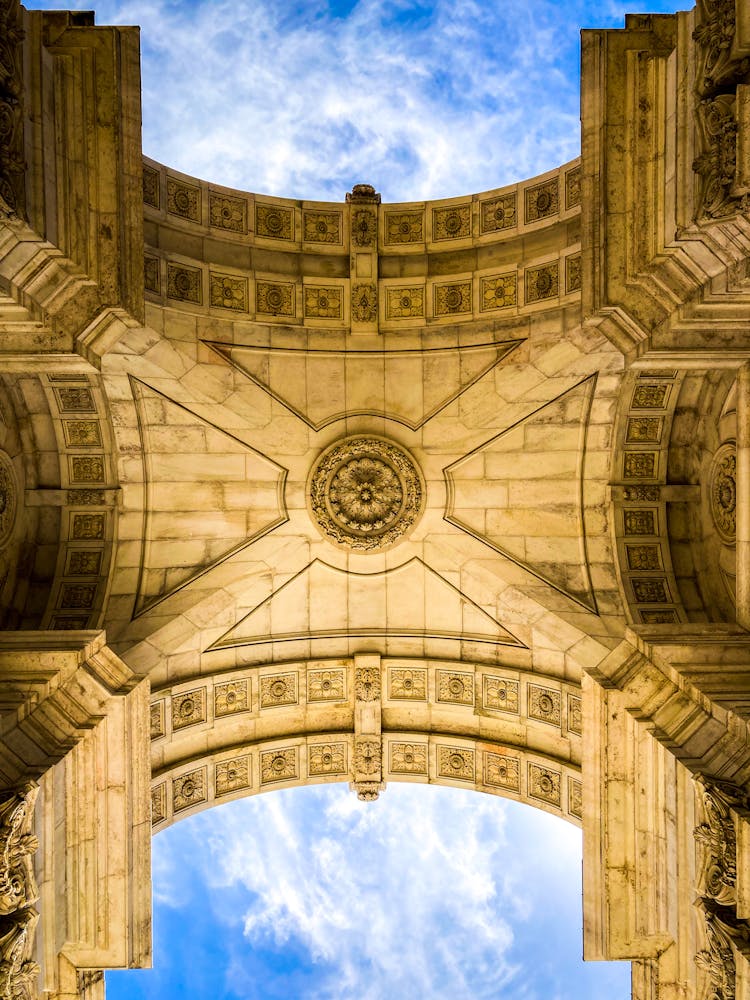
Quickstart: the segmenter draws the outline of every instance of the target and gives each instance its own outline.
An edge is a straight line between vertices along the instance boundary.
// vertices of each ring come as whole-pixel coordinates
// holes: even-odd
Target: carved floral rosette
[[[719,448],[714,457],[711,470],[709,493],[711,514],[718,534],[725,543],[734,545],[736,540],[736,511],[737,501],[736,478],[736,447],[734,443],[726,443]]]
[[[310,511],[314,521],[328,539],[346,547],[363,551],[381,550],[394,544],[415,525],[423,509],[424,493],[421,477],[414,462],[404,449],[389,441],[371,436],[358,436],[345,439],[333,445],[318,459],[311,472],[308,494]]]

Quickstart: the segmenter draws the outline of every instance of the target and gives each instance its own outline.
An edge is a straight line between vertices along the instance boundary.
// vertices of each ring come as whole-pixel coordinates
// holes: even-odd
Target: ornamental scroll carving
[[[36,987],[39,968],[32,959],[35,929],[39,916],[30,904],[37,900],[39,895],[33,871],[33,856],[38,847],[38,840],[31,832],[34,808],[39,787],[29,783],[16,790],[5,793],[0,805],[0,1000],[33,1000],[37,995]]]
[[[38,840],[31,832],[34,807],[39,788],[30,784],[9,794],[0,805],[0,915],[6,916],[35,902],[39,895],[33,872],[33,856],[38,847]]]
[[[25,198],[24,183],[25,163],[23,153],[23,125],[22,43],[24,35],[20,25],[20,5],[17,0],[0,0],[0,196],[12,213],[23,216],[25,212]]]
[[[698,859],[698,899],[696,903],[700,913],[705,945],[695,956],[696,965],[705,972],[704,989],[699,1000],[738,1000],[736,985],[736,950],[750,956],[750,927],[737,917],[737,842],[735,815],[737,810],[746,811],[749,803],[746,796],[734,785],[698,778],[696,782],[699,811],[703,820],[694,830]]]
[[[39,916],[32,908],[25,908],[12,916],[3,918],[0,924],[0,999],[5,1000],[34,1000],[37,996],[37,980],[40,970],[31,957],[33,951],[35,930]]]
[[[736,905],[736,835],[734,818],[731,809],[739,804],[738,797],[720,784],[706,782],[701,785],[704,821],[695,828],[694,835],[699,852],[702,856],[698,890],[701,896],[725,906]]]
[[[729,215],[747,205],[747,191],[737,186],[737,151],[738,147],[737,86],[750,81],[750,58],[737,54],[735,45],[736,25],[736,0],[699,0],[697,7],[698,23],[693,33],[696,49],[695,93],[698,99],[696,109],[699,153],[693,163],[693,168],[699,179],[695,218],[718,218]]]

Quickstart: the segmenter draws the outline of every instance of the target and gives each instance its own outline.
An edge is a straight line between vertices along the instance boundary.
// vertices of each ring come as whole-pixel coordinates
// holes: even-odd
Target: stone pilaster
[[[354,752],[352,789],[356,791],[359,799],[363,801],[376,800],[380,791],[385,787],[382,775],[382,699],[381,658],[379,654],[355,654],[354,661],[355,690],[354,725]]]
[[[351,250],[350,272],[351,280],[351,334],[378,334],[378,208],[381,198],[371,185],[359,184],[345,197],[350,206]]]

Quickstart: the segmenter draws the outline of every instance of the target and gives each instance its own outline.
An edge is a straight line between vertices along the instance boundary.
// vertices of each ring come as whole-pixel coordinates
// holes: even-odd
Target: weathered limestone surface
[[[583,33],[582,158],[517,185],[448,200],[390,205],[365,183],[336,203],[300,201],[220,188],[141,157],[137,32],[95,26],[89,14],[28,12],[2,0],[0,107],[11,126],[0,137],[0,546],[0,993],[54,1000],[104,1000],[103,969],[150,962],[150,835],[187,814],[245,795],[312,782],[346,782],[366,802],[397,781],[449,784],[517,799],[584,827],[584,955],[633,961],[634,1000],[738,1000],[750,995],[750,741],[748,347],[750,231],[750,23],[743,0],[702,0],[696,10],[668,16],[629,16],[624,30]]]

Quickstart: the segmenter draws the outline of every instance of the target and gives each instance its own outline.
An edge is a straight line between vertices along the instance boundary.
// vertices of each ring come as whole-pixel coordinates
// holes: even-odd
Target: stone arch
[[[151,711],[153,824],[156,832],[183,815],[244,795],[323,781],[356,781],[360,768],[355,756],[362,740],[377,747],[370,779],[379,784],[400,780],[458,785],[523,801],[580,825],[582,814],[580,685],[528,671],[455,661],[363,656],[284,663],[200,677],[152,692]],[[357,664],[365,658],[379,694],[367,702],[368,716],[377,713],[375,724],[357,724],[363,702],[357,696]]]

